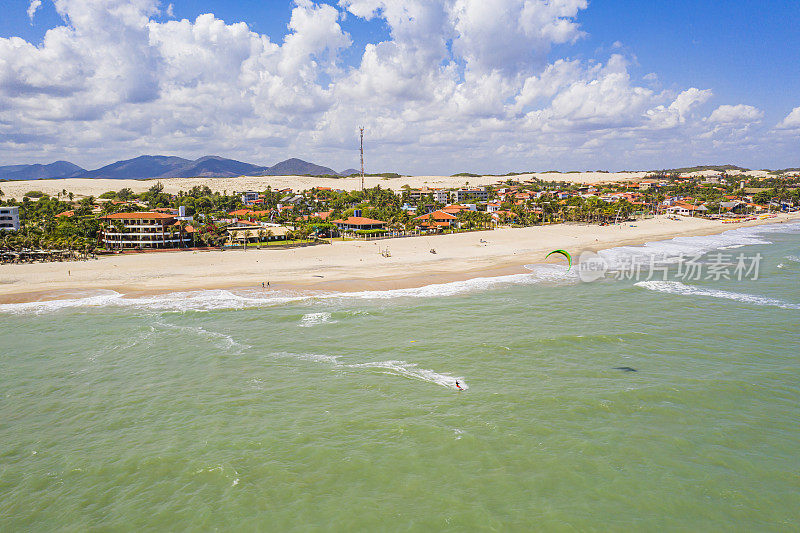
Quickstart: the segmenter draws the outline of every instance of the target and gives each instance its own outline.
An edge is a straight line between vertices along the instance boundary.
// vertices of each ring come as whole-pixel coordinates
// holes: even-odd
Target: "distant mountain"
[[[13,179],[17,180],[72,177],[114,179],[150,179],[184,177],[234,177],[246,175],[257,176],[300,175],[339,175],[330,168],[318,165],[294,158],[283,161],[271,167],[261,166],[216,156],[205,156],[195,160],[191,160],[174,156],[144,155],[135,158],[116,162],[97,169],[88,171],[65,161],[61,161],[48,165],[16,165],[0,167],[0,179]]]
[[[189,163],[175,170],[169,172],[159,177],[233,177],[257,173],[264,170],[264,167],[217,156],[205,156]]]
[[[275,164],[274,166],[266,168],[254,175],[268,176],[291,175],[338,175],[338,173],[332,169],[311,163],[296,158],[292,158]]]
[[[121,179],[132,179],[155,178],[161,177],[168,173],[173,172],[191,163],[191,160],[172,156],[148,156],[144,155],[128,160],[118,161],[95,170],[85,172],[81,177],[90,178]]]
[[[339,175],[344,176],[350,176],[354,174],[360,174],[360,170],[350,168],[339,172]]]
[[[137,179],[187,177],[232,177],[261,172],[265,167],[242,162],[217,156],[205,156],[196,160],[192,160],[171,156],[140,156],[133,159],[116,162],[96,170],[87,172],[80,177],[116,179]]]
[[[66,161],[57,161],[48,165],[36,164],[0,166],[0,179],[18,180],[55,179],[73,177],[84,173],[85,169]]]

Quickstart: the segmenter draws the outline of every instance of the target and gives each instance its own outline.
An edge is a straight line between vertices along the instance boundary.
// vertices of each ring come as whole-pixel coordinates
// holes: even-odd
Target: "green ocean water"
[[[101,294],[68,302],[0,306],[0,531],[159,530],[315,531],[546,530],[796,531],[800,517],[800,227],[789,226],[765,232],[730,232],[729,236],[678,240],[650,248],[674,252],[684,246],[710,253],[741,242],[747,246],[726,251],[763,254],[759,280],[705,280],[649,285],[628,280],[579,283],[556,267],[537,273],[403,291],[312,297],[262,292],[246,294],[212,291],[122,302],[118,295]],[[469,388],[463,393],[454,389],[456,377]]]

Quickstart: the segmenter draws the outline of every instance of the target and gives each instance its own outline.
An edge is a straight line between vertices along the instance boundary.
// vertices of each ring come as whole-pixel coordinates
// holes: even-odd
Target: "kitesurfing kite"
[[[562,255],[567,258],[568,262],[568,270],[570,269],[572,264],[571,255],[566,251],[562,249],[559,249],[552,251],[545,256],[545,259],[551,255],[554,254],[558,254]]]

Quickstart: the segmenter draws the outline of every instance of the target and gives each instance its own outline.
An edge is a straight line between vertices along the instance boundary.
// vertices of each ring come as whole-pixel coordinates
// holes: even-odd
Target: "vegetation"
[[[498,213],[493,216],[483,202],[474,201],[478,210],[460,210],[454,227],[434,231],[464,231],[491,228],[494,224],[524,226],[564,222],[605,224],[626,220],[638,214],[663,210],[665,198],[678,198],[683,202],[705,206],[712,214],[723,213],[731,199],[742,199],[762,205],[800,205],[800,178],[774,174],[762,179],[746,175],[730,165],[720,167],[696,167],[677,171],[688,171],[703,168],[724,168],[728,170],[712,180],[679,178],[679,173],[670,170],[647,175],[658,183],[646,190],[631,189],[628,183],[615,183],[593,187],[567,182],[549,182],[531,178],[521,182],[510,175],[489,190],[489,200],[500,203]],[[188,215],[194,216],[195,244],[217,248],[229,241],[228,228],[232,211],[244,208],[239,195],[215,191],[206,186],[196,186],[176,194],[166,192],[161,181],[156,181],[138,195],[128,188],[103,193],[98,200],[90,197],[76,200],[71,192],[63,190],[51,197],[39,191],[28,191],[21,201],[11,199],[4,201],[0,190],[0,205],[18,205],[21,227],[19,231],[0,234],[2,248],[9,250],[67,250],[70,257],[91,254],[100,244],[101,216],[112,213],[184,207]],[[317,187],[302,193],[268,188],[260,192],[257,218],[290,228],[285,241],[276,241],[268,227],[256,228],[249,235],[237,236],[233,244],[256,243],[269,246],[305,242],[339,235],[333,220],[347,218],[360,211],[361,216],[386,222],[386,229],[358,231],[355,235],[366,236],[415,230],[421,225],[418,216],[446,207],[431,194],[421,195],[405,184],[398,193],[377,186],[363,190],[343,191]],[[601,200],[599,196],[632,191],[608,201]],[[184,222],[169,230],[182,233],[186,226]],[[499,191],[509,188],[512,194],[500,195]],[[457,175],[469,178],[477,175],[462,173]]]
[[[702,166],[688,167],[678,168],[660,171],[655,171],[653,172],[672,173],[676,173],[681,174],[711,170],[717,172],[740,171],[748,171],[749,169],[732,165],[704,165]]]

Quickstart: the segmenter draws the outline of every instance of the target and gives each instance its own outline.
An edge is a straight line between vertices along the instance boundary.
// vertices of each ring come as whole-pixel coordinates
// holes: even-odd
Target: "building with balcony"
[[[463,188],[451,192],[451,200],[455,203],[460,203],[468,199],[482,201],[487,201],[489,196],[489,191],[484,188],[473,188],[469,189]]]
[[[19,208],[16,206],[2,206],[0,209],[0,230],[9,231],[17,231],[20,229],[19,214]]]
[[[100,217],[103,222],[101,237],[106,248],[167,248],[182,247],[190,244],[193,229],[189,227],[182,230],[175,215],[155,212],[134,212],[130,213],[116,213]]]

